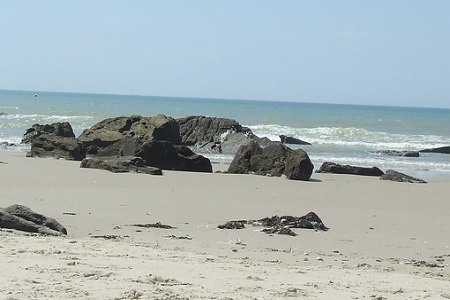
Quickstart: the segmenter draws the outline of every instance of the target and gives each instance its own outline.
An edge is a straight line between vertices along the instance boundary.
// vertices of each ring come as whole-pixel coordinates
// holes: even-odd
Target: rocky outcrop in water
[[[320,173],[325,173],[348,174],[352,175],[375,176],[381,176],[385,173],[383,171],[376,167],[369,167],[371,168],[355,166],[347,165],[342,165],[331,162],[324,162],[320,168],[320,169],[315,172]]]
[[[399,182],[414,183],[427,183],[425,180],[413,177],[395,170],[391,169],[387,170],[385,174],[380,177],[380,180],[387,180]]]
[[[5,228],[28,232],[35,233],[45,234],[50,235],[56,235],[67,234],[66,228],[53,218],[50,218],[35,212],[26,206],[14,204],[6,208],[0,210],[0,227]]]
[[[313,169],[313,165],[306,152],[300,149],[293,150],[280,143],[272,143],[263,149],[256,141],[252,141],[246,145],[240,147],[229,167],[228,173],[243,174],[253,173],[259,175],[280,176],[284,174],[287,179],[308,181],[310,179]]]
[[[446,154],[450,154],[450,146],[446,146],[442,147],[432,148],[420,150],[420,152],[427,153],[435,153]]]
[[[390,156],[394,156],[409,157],[419,157],[420,155],[418,151],[410,151],[404,150],[406,151],[388,150],[381,150],[376,152],[376,153]]]
[[[302,145],[311,145],[311,144],[307,142],[294,137],[287,136],[283,135],[279,135],[281,142],[281,143],[285,144]]]

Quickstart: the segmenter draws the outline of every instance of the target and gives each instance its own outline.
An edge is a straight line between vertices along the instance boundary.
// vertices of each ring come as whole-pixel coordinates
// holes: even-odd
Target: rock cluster
[[[31,143],[31,150],[28,156],[35,157],[52,157],[79,161],[84,160],[82,167],[104,168],[114,172],[123,172],[127,169],[132,172],[144,172],[150,174],[160,174],[161,172],[147,167],[172,170],[212,172],[212,165],[207,158],[196,154],[187,147],[179,144],[182,143],[178,124],[173,118],[162,115],[151,117],[144,117],[135,115],[130,117],[119,117],[106,119],[85,130],[78,138],[75,137],[69,123],[56,123],[48,125],[35,125],[26,132],[23,139],[23,143]],[[140,162],[133,157],[141,157]],[[128,155],[132,158],[122,158]],[[137,161],[141,165],[136,165]]]
[[[229,221],[226,223],[217,227],[220,229],[241,229],[245,228],[245,225],[261,226],[266,227],[261,231],[270,234],[283,234],[287,235],[296,236],[297,234],[291,230],[294,228],[312,229],[326,231],[330,228],[325,226],[323,222],[317,214],[313,212],[309,212],[309,213],[305,215],[300,217],[290,216],[277,216],[267,217],[257,220],[247,220]]]

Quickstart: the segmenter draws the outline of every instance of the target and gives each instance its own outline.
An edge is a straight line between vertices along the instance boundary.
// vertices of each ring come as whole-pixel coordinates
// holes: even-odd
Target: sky
[[[450,107],[450,0],[419,1],[414,0],[332,1],[245,0],[213,1],[132,0],[128,1],[102,0],[90,1],[6,0],[0,2],[0,89],[9,90],[52,91],[161,96],[356,104],[431,107]]]

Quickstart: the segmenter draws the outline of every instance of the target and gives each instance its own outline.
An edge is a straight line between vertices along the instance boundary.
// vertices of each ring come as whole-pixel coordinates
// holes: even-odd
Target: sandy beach
[[[80,162],[25,157],[24,153],[0,152],[0,208],[15,204],[25,205],[37,212],[56,219],[67,228],[68,236],[44,236],[4,229],[0,230],[0,299],[273,299],[293,298],[314,299],[450,299],[450,200],[450,178],[426,178],[427,184],[396,183],[372,177],[326,174],[314,174],[309,182],[251,175],[214,174],[166,171],[160,176],[127,173],[115,174],[106,171],[80,168]],[[261,232],[262,227],[252,226],[237,230],[223,230],[216,227],[231,220],[256,219],[277,215],[301,216],[314,211],[330,229],[326,231],[295,229],[297,236],[271,235]],[[171,229],[137,227],[132,224],[148,224],[157,222],[175,227]],[[214,165],[215,170],[226,170],[228,166]]]

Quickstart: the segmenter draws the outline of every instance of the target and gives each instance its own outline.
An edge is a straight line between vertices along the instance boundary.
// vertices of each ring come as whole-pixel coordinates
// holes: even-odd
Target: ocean
[[[392,156],[376,153],[380,150],[416,151],[428,148],[450,146],[450,109],[328,104],[269,101],[210,99],[145,96],[47,92],[13,91],[0,90],[0,149],[14,151],[27,151],[29,146],[19,144],[26,130],[36,123],[43,124],[66,121],[71,124],[77,137],[85,129],[106,118],[133,115],[152,116],[158,114],[163,114],[176,118],[192,115],[201,115],[234,119],[242,125],[250,128],[257,136],[279,141],[279,135],[291,136],[312,143],[300,147],[308,153],[317,170],[324,161],[368,167],[375,166],[383,170],[394,169],[420,178],[441,177],[450,177],[450,154],[420,153],[420,157],[404,157]],[[233,157],[229,155],[218,155],[204,154],[214,163],[230,163]],[[294,149],[299,146],[289,145]]]

